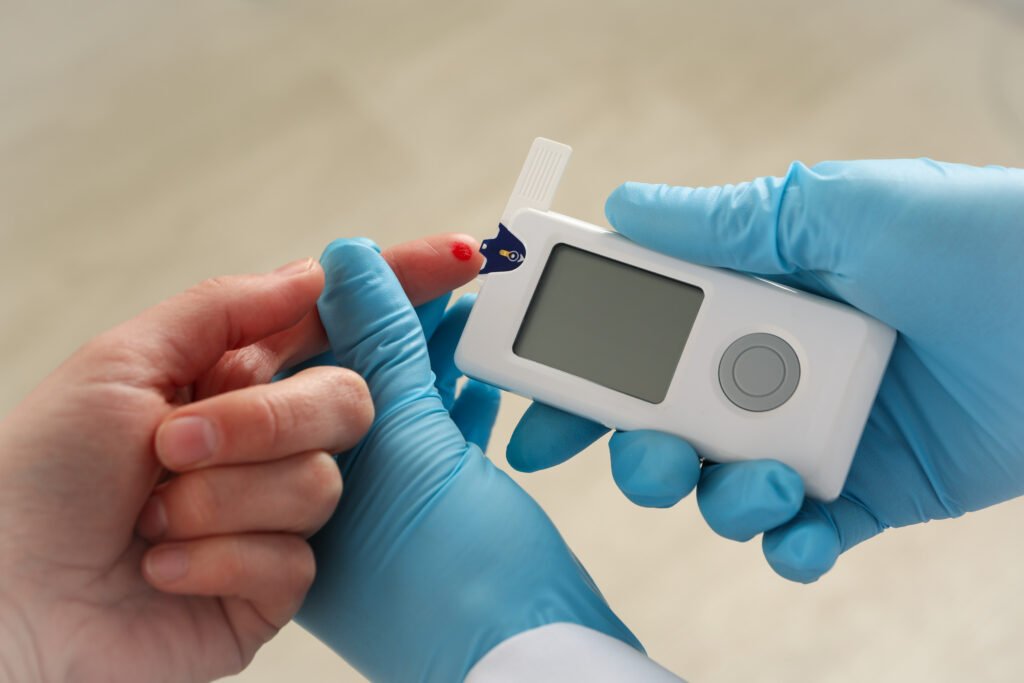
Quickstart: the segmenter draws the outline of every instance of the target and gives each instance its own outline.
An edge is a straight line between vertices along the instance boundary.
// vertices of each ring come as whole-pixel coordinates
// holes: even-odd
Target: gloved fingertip
[[[468,293],[460,296],[448,308],[445,314],[445,326],[451,331],[449,332],[454,338],[455,346],[457,346],[458,341],[462,334],[476,300],[476,293]],[[454,354],[454,345],[451,352]]]
[[[540,403],[534,402],[525,412],[514,430],[506,450],[506,458],[512,468],[522,472],[533,472],[561,464],[586,448],[606,433],[608,428],[590,420]]]
[[[769,564],[776,573],[789,580],[805,584],[815,582],[833,567],[841,551],[841,543],[834,527],[829,521],[820,515],[803,515],[791,523],[766,533],[763,538],[762,549]]]
[[[501,392],[496,387],[470,379],[462,389],[450,412],[452,419],[459,428],[467,442],[477,445],[482,451],[486,451],[501,403]]]
[[[804,488],[802,480],[796,472],[782,463],[772,460],[757,460],[744,462],[720,464],[705,469],[698,487],[697,502],[702,514],[709,526],[718,534],[731,540],[745,542],[757,535],[786,523],[800,511],[804,498]]]
[[[468,379],[460,394],[460,397],[465,396],[475,404],[496,408],[500,404],[501,398],[501,392],[498,388],[486,383],[472,379]]]
[[[365,246],[380,254],[382,253],[382,249],[376,242],[369,238],[363,237],[348,238],[350,242]]]
[[[774,501],[777,505],[777,509],[784,511],[791,510],[789,516],[784,520],[780,520],[779,523],[787,521],[798,512],[804,500],[805,493],[803,480],[798,473],[787,465],[773,461],[767,461],[772,465],[765,468],[763,480],[767,489],[774,495]]]
[[[514,470],[524,473],[532,473],[546,468],[544,464],[535,459],[529,446],[525,443],[526,439],[517,436],[515,431],[506,447],[506,459],[508,463]]]
[[[617,212],[622,203],[626,201],[629,190],[627,186],[630,183],[622,183],[613,190],[608,196],[605,203],[604,208],[605,215],[610,224],[614,226],[617,218]]]
[[[624,495],[635,504],[646,507],[664,508],[673,506],[692,491],[696,485],[700,475],[699,459],[694,449],[688,442],[668,434],[647,430],[640,430],[631,432],[616,432],[609,441],[613,479]]]
[[[461,295],[456,301],[453,307],[458,306],[472,308],[476,301],[477,297],[477,292],[470,292]]]
[[[656,496],[646,495],[642,493],[628,491],[619,486],[620,489],[625,497],[632,503],[637,506],[655,509],[666,509],[672,507],[681,500],[684,496],[673,496],[669,495],[663,496]]]
[[[357,258],[360,262],[364,262],[363,256],[368,256],[372,253],[375,258],[381,253],[379,247],[368,238],[341,238],[330,242],[324,250],[320,260],[323,269],[328,273],[334,272],[350,259]]]
[[[610,224],[618,230],[620,225],[628,223],[633,211],[645,205],[651,189],[658,186],[644,183],[632,182],[625,182],[614,189],[610,194],[605,203],[605,214]]]

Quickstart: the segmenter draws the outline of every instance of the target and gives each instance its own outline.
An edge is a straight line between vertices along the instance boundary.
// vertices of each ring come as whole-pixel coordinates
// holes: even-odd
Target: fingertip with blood
[[[452,243],[451,252],[456,259],[460,261],[469,261],[473,256],[474,250],[470,245],[463,241],[456,241]]]

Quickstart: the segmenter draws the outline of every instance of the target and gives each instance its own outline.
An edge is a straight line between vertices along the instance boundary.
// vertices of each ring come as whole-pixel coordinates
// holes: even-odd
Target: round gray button
[[[732,403],[743,409],[754,412],[769,411],[782,405],[793,395],[799,382],[800,368],[798,358],[790,345],[777,336],[765,333],[754,333],[738,339],[727,348],[720,361],[719,378],[723,392]]]

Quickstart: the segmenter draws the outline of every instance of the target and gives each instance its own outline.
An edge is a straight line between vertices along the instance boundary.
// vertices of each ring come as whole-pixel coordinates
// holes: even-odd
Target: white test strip
[[[533,142],[512,193],[501,218],[503,224],[508,225],[515,212],[525,207],[545,211],[549,210],[572,151],[570,146],[538,136]]]

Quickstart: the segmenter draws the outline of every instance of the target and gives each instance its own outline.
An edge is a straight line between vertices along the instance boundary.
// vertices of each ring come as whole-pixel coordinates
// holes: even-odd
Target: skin
[[[373,406],[365,382],[352,371],[335,367],[312,368],[270,385],[276,372],[328,348],[315,306],[325,279],[318,263],[307,258],[268,274],[215,278],[159,304],[87,343],[48,377],[0,423],[0,680],[206,681],[240,671],[297,610],[316,572],[307,538],[329,519],[342,493],[342,480],[330,454],[357,444],[373,420]],[[482,264],[474,239],[450,233],[399,245],[383,252],[414,306],[472,280]],[[474,257],[465,260],[452,252],[456,244],[470,245]]]

